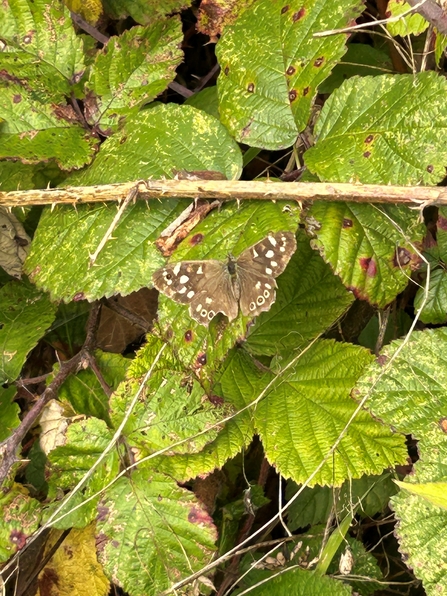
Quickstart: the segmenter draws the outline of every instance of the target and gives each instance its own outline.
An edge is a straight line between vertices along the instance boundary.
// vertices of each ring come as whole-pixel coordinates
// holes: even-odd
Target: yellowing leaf
[[[73,12],[79,15],[89,23],[95,25],[99,19],[102,13],[102,5],[101,0],[65,0],[65,5]]]
[[[106,596],[109,590],[109,582],[96,558],[95,537],[94,539],[95,526],[92,524],[81,530],[72,529],[68,535],[57,549],[50,561],[39,575],[38,581],[39,585],[38,596],[83,596],[87,594],[91,596]],[[45,556],[59,538],[62,532],[53,530],[50,538],[46,546]]]
[[[427,500],[435,506],[447,509],[447,482],[439,482],[417,483],[417,484],[399,481],[395,480],[394,482],[402,489],[408,492],[421,497]]]

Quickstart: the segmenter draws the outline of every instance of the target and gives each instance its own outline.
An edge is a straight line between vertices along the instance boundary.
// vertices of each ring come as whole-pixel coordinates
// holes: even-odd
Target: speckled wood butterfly
[[[240,309],[244,316],[255,316],[270,309],[276,298],[276,278],[283,272],[296,248],[296,240],[293,232],[278,232],[269,234],[266,238],[243,251],[237,258],[229,257],[226,261],[212,260],[183,261],[167,265],[153,273],[153,285],[161,292],[178,303],[190,305],[190,316],[206,327],[218,313],[223,313],[231,321],[236,318]]]

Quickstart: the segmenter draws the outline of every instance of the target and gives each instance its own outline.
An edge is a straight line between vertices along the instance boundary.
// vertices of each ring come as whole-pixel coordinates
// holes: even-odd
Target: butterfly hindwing
[[[256,316],[262,312],[269,310],[276,298],[276,279],[284,270],[296,249],[296,242],[295,235],[291,232],[279,232],[275,234],[270,234],[260,242],[242,252],[237,261],[237,268],[240,291],[240,307],[244,316]]]
[[[208,326],[210,322],[219,312],[224,314],[231,321],[237,317],[239,309],[238,301],[235,295],[231,278],[227,272],[226,264],[220,262],[221,268],[219,275],[209,278],[205,288],[196,294],[193,298],[190,305],[190,315],[201,324]]]

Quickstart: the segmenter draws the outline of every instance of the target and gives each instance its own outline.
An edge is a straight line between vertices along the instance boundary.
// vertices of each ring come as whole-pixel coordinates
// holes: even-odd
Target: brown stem
[[[46,404],[52,399],[57,397],[59,389],[69,375],[74,373],[87,362],[89,362],[89,358],[90,352],[94,349],[96,340],[96,333],[99,323],[100,303],[97,302],[92,305],[87,325],[87,330],[86,339],[83,346],[78,354],[66,362],[61,362],[60,368],[53,380],[48,386],[33,406],[27,413],[18,427],[9,438],[0,443],[0,486],[4,483],[12,467],[17,461],[16,455],[19,448],[26,435],[31,429],[42,412]]]
[[[21,387],[34,384],[37,385],[40,383],[45,381],[51,373],[47,373],[36,377],[19,379],[16,383],[18,387]]]
[[[161,202],[174,198],[182,198],[229,201],[259,200],[274,201],[341,201],[359,203],[374,203],[420,205],[424,206],[428,204],[447,205],[447,188],[438,186],[400,186],[345,183],[284,182],[262,181],[213,180],[205,179],[199,180],[172,179],[168,180],[149,180],[145,183],[139,181],[89,187],[73,187],[49,189],[35,189],[23,191],[0,192],[0,206],[10,207],[40,205],[69,204],[74,205],[97,202],[120,202],[125,199],[131,189],[139,184],[137,200],[156,199]]]
[[[93,355],[89,353],[87,356],[87,359],[90,367],[94,373],[100,383],[103,390],[108,397],[110,397],[113,391],[112,390],[105,380],[99,367]]]

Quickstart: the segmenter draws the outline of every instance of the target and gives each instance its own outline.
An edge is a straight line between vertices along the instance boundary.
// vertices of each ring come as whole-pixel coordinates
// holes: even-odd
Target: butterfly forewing
[[[239,257],[237,261],[237,269],[240,288],[240,307],[244,316],[256,316],[262,312],[269,310],[276,298],[276,279],[284,270],[296,249],[296,242],[295,235],[290,232],[280,232],[268,236],[260,242],[245,250]]]
[[[282,273],[296,248],[295,235],[291,232],[279,232],[270,234],[261,241],[242,252],[237,259],[230,258],[226,261],[211,260],[199,261],[185,261],[165,266],[154,273],[153,282],[156,288],[175,301],[184,304],[189,304],[191,316],[206,327],[217,313],[223,313],[231,321],[236,318],[240,307],[243,315],[254,316],[269,309],[275,300],[276,278]]]

